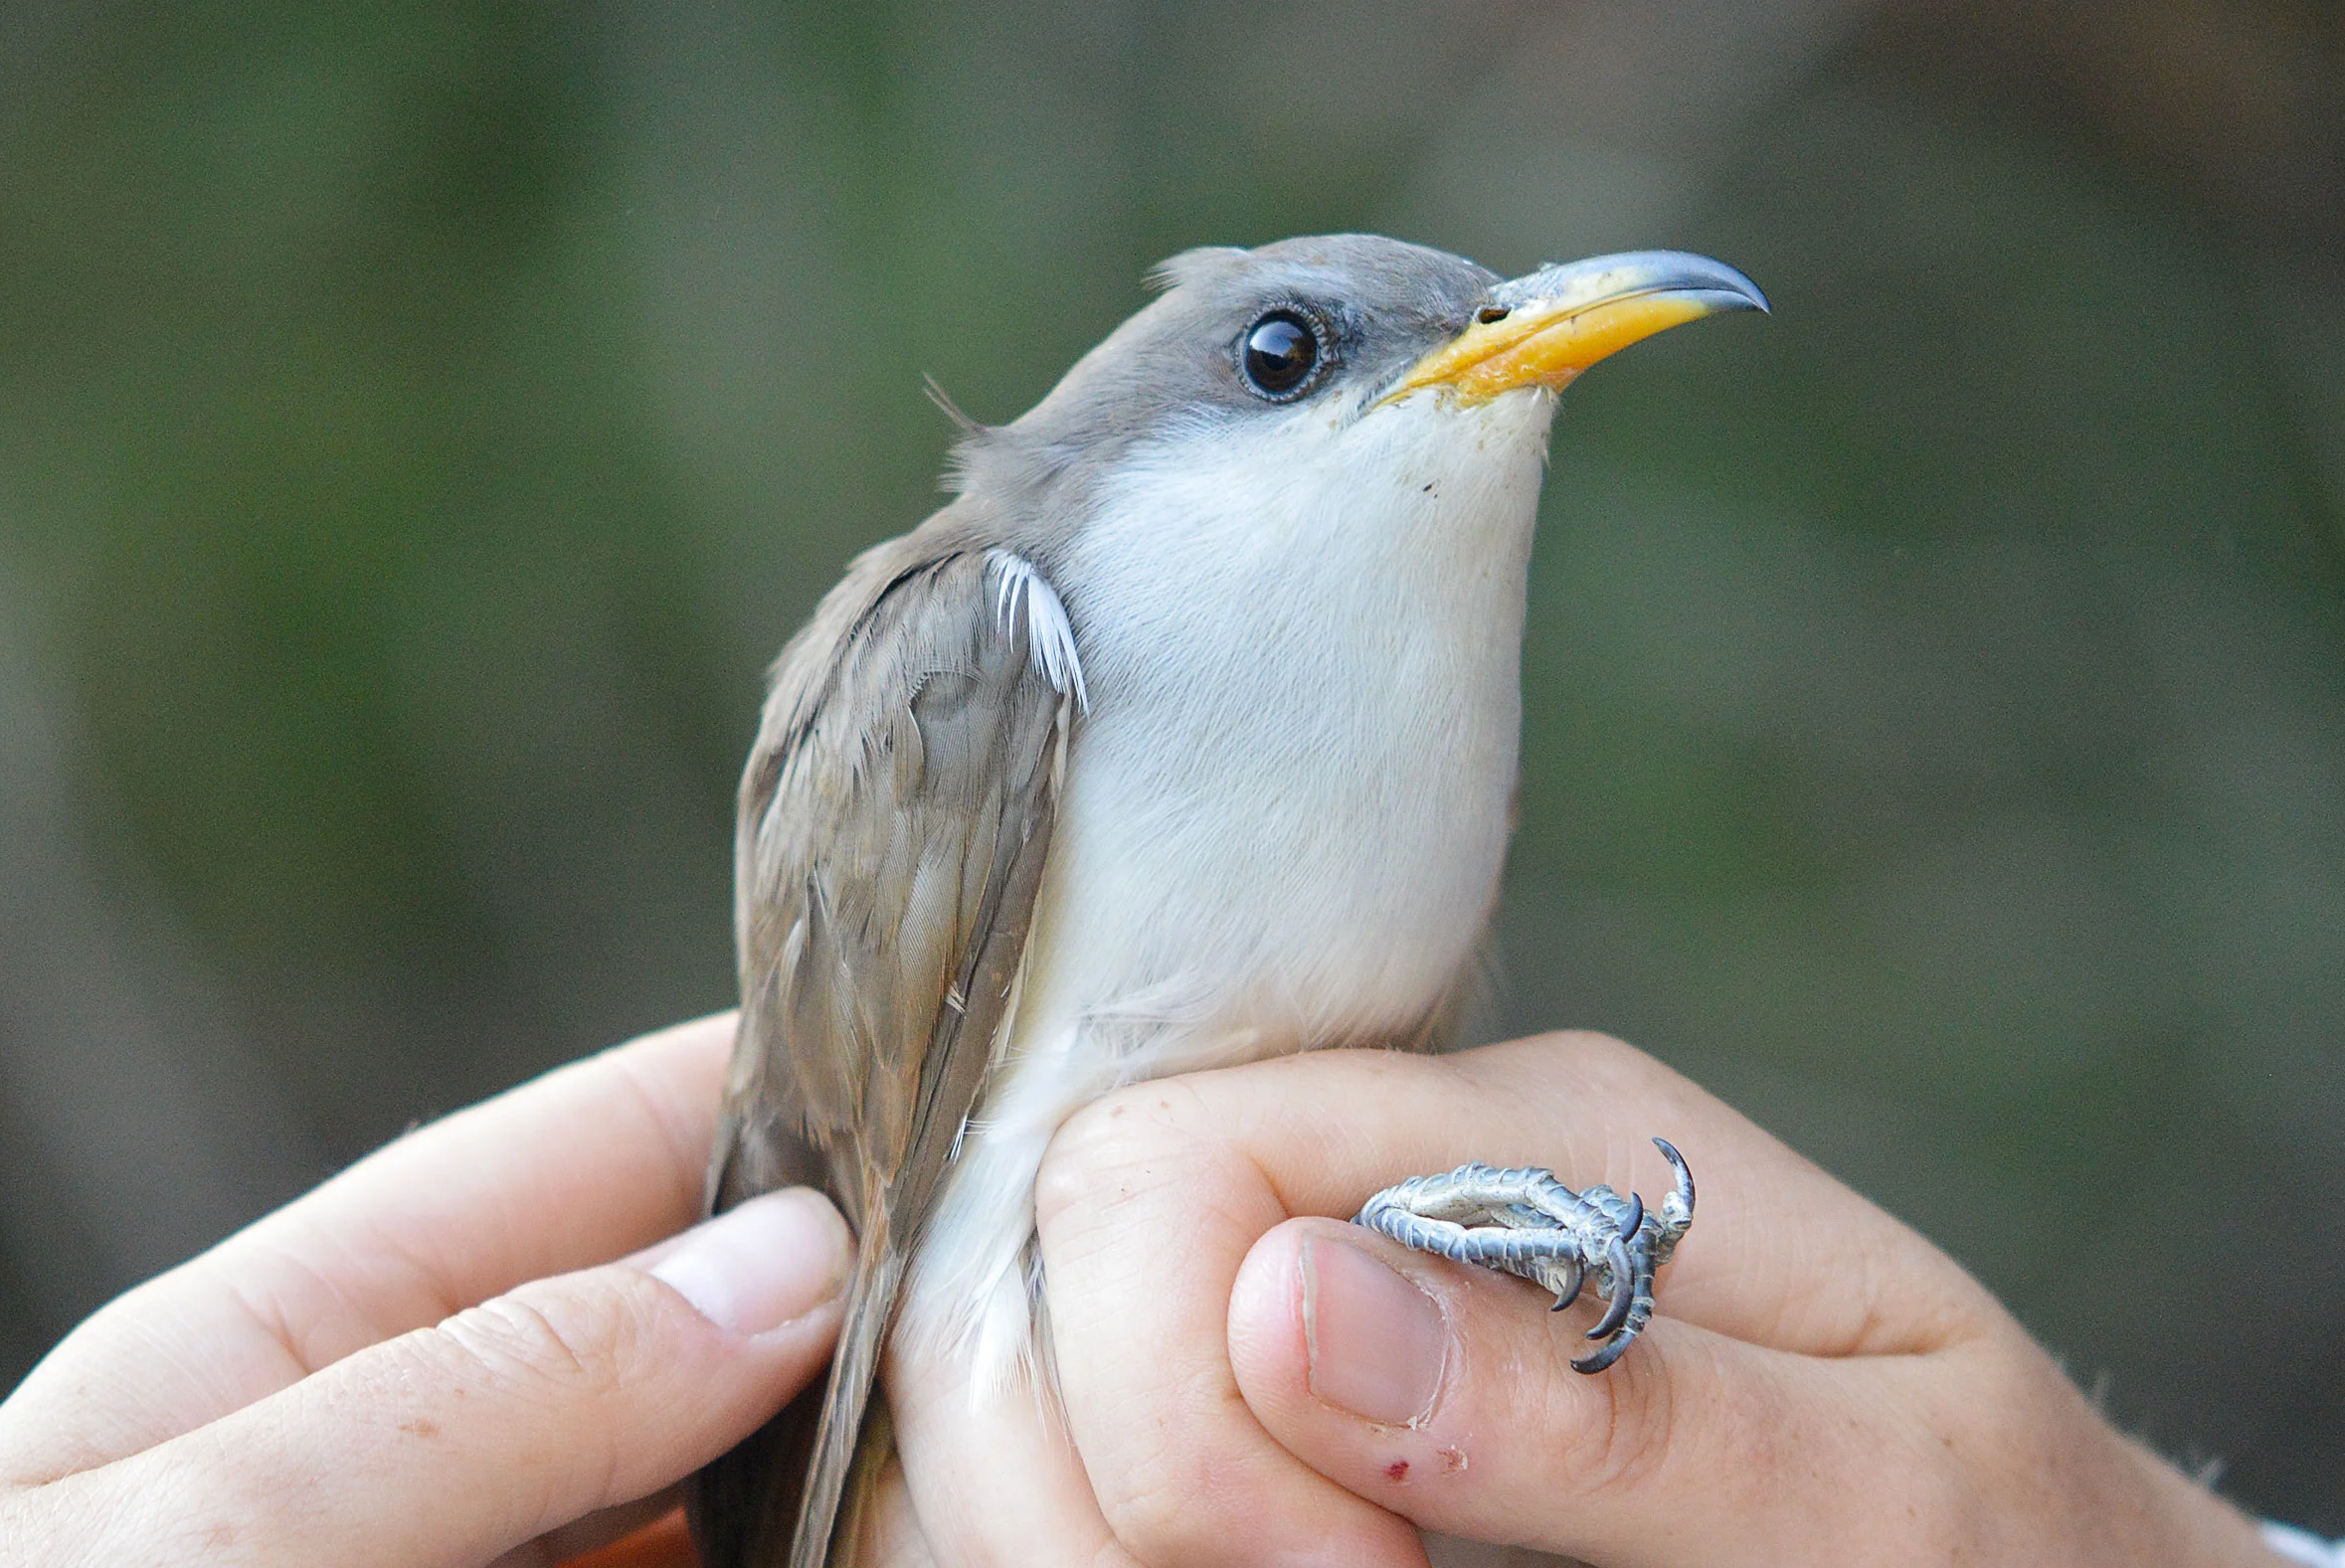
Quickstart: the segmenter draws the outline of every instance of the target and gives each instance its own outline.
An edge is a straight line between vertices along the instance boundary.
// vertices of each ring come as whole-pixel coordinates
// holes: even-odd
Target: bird
[[[1374,235],[1336,235],[1185,251],[1155,269],[1156,297],[1094,347],[1025,415],[996,427],[961,416],[942,509],[856,558],[776,662],[738,797],[735,910],[742,1010],[710,1167],[712,1211],[786,1184],[813,1183],[834,1198],[859,1240],[829,1375],[688,1487],[690,1522],[708,1568],[845,1568],[892,1436],[875,1378],[891,1332],[955,1347],[975,1379],[1050,1381],[1032,1190],[1050,1136],[1080,1107],[1127,1083],[1327,1046],[1440,1047],[1457,1031],[1513,828],[1528,573],[1551,422],[1563,387],[1604,356],[1678,323],[1767,303],[1741,271],[1687,252],[1647,251],[1546,265],[1511,280],[1459,256]],[[1692,1216],[1684,1162],[1664,1144],[1681,1181],[1657,1213],[1599,1187],[1574,1196],[1544,1173],[1474,1166],[1381,1194],[1360,1216],[1405,1242],[1541,1280],[1564,1302],[1588,1272],[1609,1299],[1607,1358],[1651,1312],[1652,1273]]]

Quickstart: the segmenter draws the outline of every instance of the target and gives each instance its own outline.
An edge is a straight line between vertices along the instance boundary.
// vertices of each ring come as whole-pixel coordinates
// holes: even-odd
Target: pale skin
[[[1070,1437],[1007,1403],[979,1424],[924,1415],[923,1389],[897,1390],[907,1430],[992,1447],[985,1474],[1010,1477],[981,1510],[922,1495],[943,1563],[1423,1563],[1415,1527],[1565,1552],[1611,1568],[1857,1562],[2273,1565],[2244,1516],[2105,1423],[1992,1298],[1926,1242],[1657,1062],[1598,1035],[1552,1035],[1438,1059],[1337,1051],[1137,1087],[1090,1108],[1060,1133],[1037,1202]],[[732,1025],[728,1015],[646,1037],[422,1130],[89,1320],[0,1407],[0,1560],[81,1563],[435,1565],[555,1562],[665,1508],[667,1487],[760,1423],[823,1364],[849,1249],[842,1224],[811,1193],[777,1193],[691,1232]],[[1393,1179],[1474,1159],[1550,1165],[1571,1184],[1662,1185],[1655,1131],[1685,1149],[1703,1186],[1697,1226],[1661,1279],[1661,1314],[1616,1368],[1591,1378],[1567,1369],[1593,1308],[1551,1314],[1533,1287],[1416,1255],[1333,1218]],[[901,1491],[883,1524],[903,1562],[931,1556]]]

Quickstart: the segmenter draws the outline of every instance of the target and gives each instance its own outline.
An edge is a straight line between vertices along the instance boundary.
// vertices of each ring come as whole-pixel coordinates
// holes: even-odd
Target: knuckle
[[[1663,1350],[1653,1398],[1670,1408],[1653,1421],[1641,1454],[1628,1456],[1628,1463],[1645,1462],[1638,1475],[1652,1475],[1669,1466],[1672,1480],[1690,1475],[1715,1476],[1753,1516],[1815,1467],[1818,1437],[1811,1412],[1800,1407],[1771,1375],[1736,1367],[1737,1352],[1720,1342],[1670,1339],[1652,1346]],[[1692,1393],[1690,1399],[1676,1399],[1678,1392]]]
[[[1566,1083],[1592,1090],[1636,1087],[1650,1083],[1658,1065],[1642,1052],[1613,1036],[1585,1030],[1564,1030],[1535,1035],[1442,1058],[1443,1064],[1480,1089],[1519,1092],[1526,1073],[1545,1081]]]
[[[174,1568],[237,1562],[281,1560],[288,1534],[304,1526],[299,1504],[269,1495],[231,1456],[217,1451],[187,1462],[180,1468],[127,1485],[103,1470],[82,1472],[0,1498],[0,1563],[75,1568],[129,1562]]]
[[[1559,1052],[1583,1060],[1617,1060],[1638,1055],[1635,1049],[1617,1037],[1601,1031],[1581,1029],[1568,1029],[1552,1032],[1546,1037]]]
[[[1609,1392],[1607,1403],[1612,1417],[1606,1428],[1596,1467],[1599,1484],[1635,1488],[1659,1472],[1680,1441],[1679,1405],[1672,1395],[1675,1383],[1666,1364],[1667,1354],[1657,1338],[1639,1347],[1648,1352]]]
[[[1062,1125],[1046,1148],[1037,1173],[1035,1195],[1036,1223],[1046,1226],[1071,1214],[1111,1207],[1147,1184],[1147,1171],[1193,1149],[1202,1138],[1197,1123],[1200,1109],[1194,1089],[1175,1079],[1121,1088],[1080,1109]]]
[[[1222,1563],[1232,1561],[1231,1543],[1247,1542],[1247,1560],[1288,1560],[1298,1554],[1326,1561],[1316,1554],[1340,1543],[1319,1539],[1308,1543],[1298,1538],[1291,1506],[1231,1450],[1169,1438],[1143,1454],[1096,1496],[1102,1513],[1126,1560],[1144,1563]]]
[[[1648,1334],[1621,1360],[1599,1375],[1581,1374],[1568,1364],[1581,1349],[1577,1331],[1558,1316],[1533,1329],[1545,1339],[1542,1351],[1516,1364],[1539,1364],[1544,1374],[1534,1379],[1502,1377],[1494,1381],[1516,1396],[1507,1402],[1500,1429],[1545,1433],[1547,1479],[1576,1495],[1640,1488],[1663,1468],[1684,1438],[1673,1390],[1680,1378],[1665,1336]]]
[[[623,1282],[620,1290],[518,1290],[457,1313],[432,1331],[452,1350],[496,1382],[568,1392],[598,1393],[626,1381],[638,1358],[641,1339],[639,1306]]]
[[[1669,1393],[1670,1380],[1665,1369],[1654,1364],[1659,1359],[1654,1342],[1636,1347],[1648,1353],[1592,1379],[1565,1368],[1563,1373],[1578,1381],[1602,1383],[1597,1396],[1603,1420],[1589,1427],[1577,1468],[1578,1479],[1592,1490],[1638,1488],[1661,1469],[1679,1437],[1676,1406]]]
[[[1650,1078],[1657,1064],[1643,1052],[1614,1036],[1592,1031],[1566,1031],[1551,1037],[1556,1051],[1569,1071],[1597,1082],[1612,1083],[1624,1080]]]
[[[1196,1505],[1199,1494],[1191,1488],[1190,1478],[1144,1472],[1126,1475],[1121,1484],[1101,1489],[1098,1500],[1113,1537],[1142,1562],[1177,1559],[1188,1544],[1200,1509]]]

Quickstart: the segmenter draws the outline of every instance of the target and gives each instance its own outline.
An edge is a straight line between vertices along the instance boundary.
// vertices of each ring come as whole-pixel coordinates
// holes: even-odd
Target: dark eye
[[[1239,356],[1242,372],[1254,390],[1274,401],[1283,401],[1297,394],[1311,379],[1321,359],[1320,339],[1308,322],[1295,311],[1281,309],[1265,315],[1248,328],[1241,341]]]

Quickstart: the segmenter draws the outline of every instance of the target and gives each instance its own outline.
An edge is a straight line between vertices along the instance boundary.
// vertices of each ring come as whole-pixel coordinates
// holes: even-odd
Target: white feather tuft
[[[1088,712],[1089,703],[1070,618],[1058,594],[1031,563],[1009,551],[989,550],[987,563],[995,576],[995,610],[1003,634],[1013,634],[1021,606],[1025,615],[1032,663],[1056,691],[1074,697],[1078,710]]]

